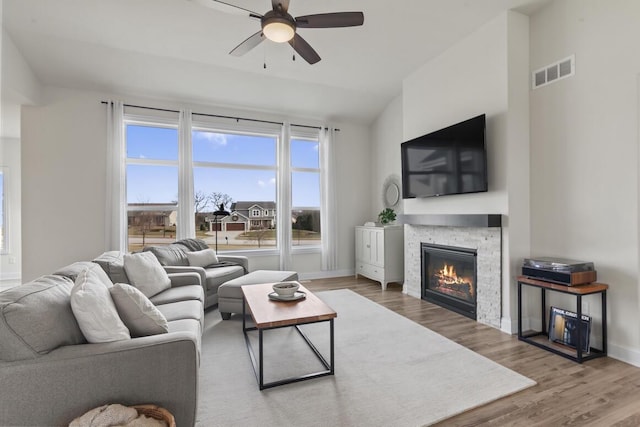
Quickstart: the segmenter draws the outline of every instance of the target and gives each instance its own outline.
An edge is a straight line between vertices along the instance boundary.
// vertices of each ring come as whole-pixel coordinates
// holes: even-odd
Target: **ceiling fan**
[[[298,54],[304,58],[309,64],[315,64],[321,59],[317,52],[297,33],[297,28],[332,28],[358,26],[363,25],[364,17],[363,12],[341,12],[317,14],[293,17],[288,12],[290,0],[272,0],[272,9],[263,15],[233,4],[218,0],[192,0],[202,5],[227,12],[243,14],[261,21],[261,29],[236,46],[229,54],[236,56],[243,55],[260,44],[265,38],[278,43],[288,42]]]

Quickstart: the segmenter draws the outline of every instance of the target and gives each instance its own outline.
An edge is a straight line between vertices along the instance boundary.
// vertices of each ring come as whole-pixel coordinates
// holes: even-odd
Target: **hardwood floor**
[[[433,304],[402,294],[401,285],[389,284],[387,291],[382,291],[379,283],[363,278],[346,277],[340,278],[303,281],[304,286],[313,291],[347,288],[380,304],[472,350],[537,382],[536,386],[486,405],[466,412],[436,425],[445,426],[640,426],[640,405],[638,398],[640,387],[640,368],[609,358],[600,358],[579,364],[520,341],[516,337],[479,323]]]

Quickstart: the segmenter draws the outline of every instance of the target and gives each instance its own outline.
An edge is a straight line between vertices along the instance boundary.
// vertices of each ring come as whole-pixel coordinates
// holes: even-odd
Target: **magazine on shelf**
[[[591,317],[583,314],[579,329],[578,324],[577,313],[567,310],[555,307],[551,307],[550,312],[548,337],[550,341],[557,342],[577,349],[578,334],[578,330],[581,330],[581,337],[583,352],[589,352],[590,344]]]

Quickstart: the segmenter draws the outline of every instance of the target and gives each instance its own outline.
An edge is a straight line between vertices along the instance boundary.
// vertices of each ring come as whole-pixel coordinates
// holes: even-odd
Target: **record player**
[[[522,274],[530,278],[556,283],[568,286],[580,285],[593,282],[597,280],[597,272],[595,271],[593,262],[584,262],[559,258],[545,257],[527,258],[523,261]]]

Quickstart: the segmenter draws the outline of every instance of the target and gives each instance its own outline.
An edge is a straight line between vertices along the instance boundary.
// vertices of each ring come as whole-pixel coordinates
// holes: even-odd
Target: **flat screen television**
[[[488,191],[486,158],[485,137],[486,118],[484,114],[405,142],[401,144],[402,178],[402,191],[404,199],[482,192]]]

